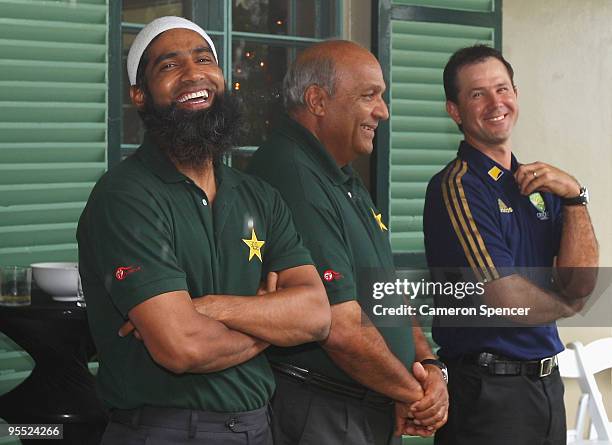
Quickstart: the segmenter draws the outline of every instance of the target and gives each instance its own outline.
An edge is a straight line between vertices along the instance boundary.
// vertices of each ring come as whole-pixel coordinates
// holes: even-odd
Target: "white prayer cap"
[[[168,30],[175,29],[188,29],[196,32],[202,36],[208,44],[217,62],[218,60],[216,50],[211,38],[201,27],[190,21],[184,18],[175,16],[165,16],[154,20],[144,27],[137,35],[132,44],[127,57],[127,65],[128,77],[131,85],[135,85],[136,81],[138,66],[142,56],[151,41],[160,34]]]

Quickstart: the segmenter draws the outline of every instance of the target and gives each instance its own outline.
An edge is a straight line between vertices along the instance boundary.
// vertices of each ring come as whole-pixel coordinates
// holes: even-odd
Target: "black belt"
[[[523,361],[512,360],[505,357],[486,352],[476,354],[470,354],[462,356],[460,362],[471,362],[487,369],[488,373],[492,375],[507,375],[514,376],[521,375],[545,377],[551,374],[558,366],[557,356],[547,357],[539,360]]]
[[[392,405],[393,401],[389,398],[381,394],[366,388],[344,383],[328,377],[293,365],[282,363],[271,363],[271,367],[276,371],[313,387],[327,391],[336,394],[359,400],[365,403],[380,406],[387,406]]]
[[[190,437],[195,437],[196,431],[219,432],[233,432],[237,433],[254,430],[269,423],[267,407],[245,412],[227,413],[213,412],[198,410],[144,406],[136,409],[115,409],[110,411],[110,421],[134,427],[145,426],[188,430]]]

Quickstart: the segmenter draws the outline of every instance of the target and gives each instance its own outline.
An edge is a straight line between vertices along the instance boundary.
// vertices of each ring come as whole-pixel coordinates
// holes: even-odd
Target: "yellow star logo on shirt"
[[[264,244],[266,242],[262,240],[258,240],[257,236],[254,229],[252,229],[251,239],[241,239],[249,248],[249,263],[255,255],[257,256],[262,263],[262,257],[261,248]]]
[[[388,231],[388,229],[382,221],[382,213],[376,214],[376,213],[372,208],[371,210],[373,215],[381,231]]]

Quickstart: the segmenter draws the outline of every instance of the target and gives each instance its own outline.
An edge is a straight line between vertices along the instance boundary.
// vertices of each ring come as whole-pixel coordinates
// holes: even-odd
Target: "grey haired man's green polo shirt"
[[[331,305],[358,299],[360,275],[367,270],[393,271],[394,267],[387,226],[360,179],[350,166],[340,168],[324,147],[308,130],[292,119],[285,117],[266,143],[255,153],[247,171],[267,181],[279,191],[291,210],[296,227],[310,252],[326,289]],[[291,348],[270,348],[267,352],[271,360],[288,363],[356,384],[347,374],[337,367],[318,344],[312,343]],[[408,319],[404,328],[378,328],[389,347],[410,370],[415,356],[411,325]]]

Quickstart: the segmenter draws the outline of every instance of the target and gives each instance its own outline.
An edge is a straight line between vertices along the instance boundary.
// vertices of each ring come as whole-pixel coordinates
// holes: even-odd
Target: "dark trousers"
[[[449,392],[450,402],[448,423],[435,434],[435,445],[566,445],[566,423],[563,396],[565,390],[557,369],[548,377],[490,375],[486,369],[475,364],[463,363],[446,363],[449,367]]]
[[[240,413],[220,413],[192,410],[165,408],[146,407],[135,410],[118,410],[111,413],[111,420],[104,434],[101,445],[272,445],[272,436],[270,428],[270,419],[267,406],[258,410]]]
[[[393,437],[394,417],[394,405],[378,406],[372,405],[347,396],[338,395],[296,380],[291,377],[275,372],[277,388],[272,401],[272,427],[274,438],[274,445],[382,445],[399,444],[401,439]]]

